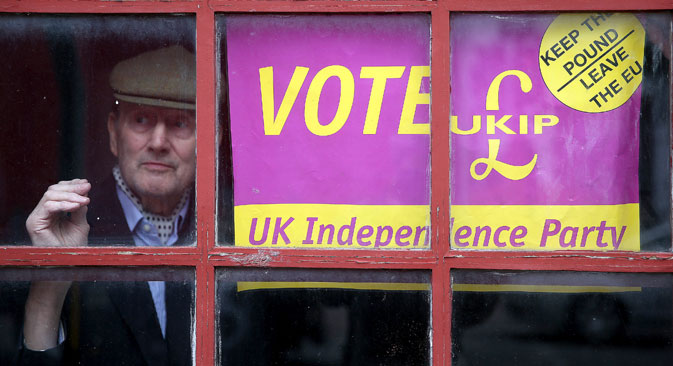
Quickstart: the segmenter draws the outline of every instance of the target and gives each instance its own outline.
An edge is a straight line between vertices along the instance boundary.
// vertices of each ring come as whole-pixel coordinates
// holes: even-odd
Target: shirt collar
[[[117,196],[122,207],[127,224],[130,231],[133,232],[137,226],[143,218],[142,214],[131,200],[122,190],[117,184],[116,189]]]

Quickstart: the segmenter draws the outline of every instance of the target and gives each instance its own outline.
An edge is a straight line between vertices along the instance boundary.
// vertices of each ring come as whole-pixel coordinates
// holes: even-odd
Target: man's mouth
[[[146,169],[152,171],[161,172],[165,171],[172,170],[174,169],[172,165],[170,164],[158,161],[149,161],[141,163],[141,166]]]

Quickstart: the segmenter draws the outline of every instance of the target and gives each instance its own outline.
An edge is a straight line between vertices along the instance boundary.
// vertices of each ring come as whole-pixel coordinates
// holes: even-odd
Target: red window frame
[[[431,101],[448,101],[450,97],[450,12],[503,12],[627,10],[638,11],[673,10],[673,0],[610,0],[547,2],[532,0],[361,0],[357,1],[327,0],[304,1],[274,0],[150,1],[121,2],[64,0],[55,2],[47,0],[4,0],[0,5],[0,13],[181,13],[194,14],[196,18],[197,96],[197,208],[198,218],[196,246],[171,248],[71,248],[66,252],[45,248],[21,247],[0,247],[0,266],[174,266],[194,268],[196,276],[196,365],[213,365],[215,361],[215,272],[217,268],[258,267],[372,269],[424,269],[432,272],[432,365],[450,365],[451,339],[451,270],[458,269],[594,271],[603,272],[673,272],[673,253],[555,252],[489,252],[452,250],[449,245],[449,102],[431,103],[431,251],[331,250],[275,250],[216,246],[215,238],[216,180],[216,60],[215,14],[260,12],[265,13],[363,13],[414,12],[431,14]]]

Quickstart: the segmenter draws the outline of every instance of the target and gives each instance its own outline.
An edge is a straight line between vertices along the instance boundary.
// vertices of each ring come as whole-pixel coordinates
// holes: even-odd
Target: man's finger
[[[87,180],[83,179],[76,179],[78,180],[60,182],[57,184],[53,185],[48,188],[47,192],[51,191],[55,191],[74,192],[83,195],[87,194],[91,188],[91,184]]]
[[[89,181],[86,179],[81,179],[77,178],[75,179],[64,181],[60,181],[56,184],[63,185],[72,185],[77,184],[86,183]]]
[[[44,202],[51,201],[63,201],[76,202],[84,204],[88,204],[90,199],[87,197],[74,192],[62,191],[47,191],[44,195]]]
[[[61,212],[74,212],[82,207],[86,207],[86,205],[78,202],[62,201],[48,201],[44,203],[43,207],[47,217]]]

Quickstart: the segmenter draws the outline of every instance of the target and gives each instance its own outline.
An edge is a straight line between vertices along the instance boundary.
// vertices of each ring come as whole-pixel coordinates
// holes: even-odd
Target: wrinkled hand
[[[89,202],[87,195],[92,186],[84,179],[75,179],[70,181],[63,181],[49,187],[47,191],[29,216],[26,222],[26,227],[33,245],[42,246],[86,246],[89,230],[89,226],[86,219],[87,206]],[[45,350],[55,347],[58,343],[58,333],[61,310],[70,285],[70,281],[39,281],[32,283],[25,307],[24,330],[24,341],[27,348],[33,350]]]
[[[26,221],[26,227],[33,245],[40,246],[86,246],[89,230],[89,226],[86,219],[87,206],[90,200],[87,195],[92,185],[85,179],[75,179],[68,181],[62,181],[49,187]]]

